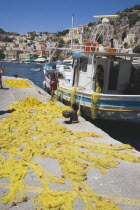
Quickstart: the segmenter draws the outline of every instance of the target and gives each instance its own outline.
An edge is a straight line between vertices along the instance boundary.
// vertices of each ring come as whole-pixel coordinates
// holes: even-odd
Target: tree
[[[123,42],[126,37],[126,32],[124,31],[122,35],[122,40]]]
[[[75,44],[79,44],[79,40],[78,39],[74,39]]]
[[[4,38],[3,37],[3,42],[13,42],[14,39],[7,36]]]
[[[140,45],[136,46],[133,50],[134,53],[140,53]]]
[[[133,10],[140,10],[140,5],[135,5],[133,8]]]
[[[129,25],[131,28],[134,24],[135,25],[136,22],[140,20],[140,16],[136,13],[135,13],[131,15],[130,14],[129,21]]]
[[[134,10],[140,10],[140,5],[136,5],[131,8],[127,8],[123,11],[126,12],[132,12]]]
[[[52,61],[56,62],[59,58],[59,56],[61,52],[61,50],[57,49],[55,53],[55,56],[53,56]]]
[[[123,46],[125,47],[123,48],[127,48],[128,44],[126,41]]]
[[[88,27],[95,25],[93,24],[95,23],[92,22],[88,23]]]
[[[64,46],[65,42],[63,39],[60,39],[58,46],[60,48]]]
[[[69,29],[67,29],[63,31],[58,31],[57,34],[58,38],[60,36],[64,36],[69,33]]]
[[[114,21],[110,21],[110,25],[115,25],[115,22]]]
[[[126,12],[132,12],[133,10],[133,8],[127,8],[123,11]]]
[[[0,34],[5,34],[6,33],[1,27],[0,30]]]
[[[3,50],[0,50],[0,60],[5,58],[5,55]]]

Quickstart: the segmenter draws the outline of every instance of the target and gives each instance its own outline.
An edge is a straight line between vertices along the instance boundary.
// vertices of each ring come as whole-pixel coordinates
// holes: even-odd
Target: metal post
[[[74,33],[73,35],[74,29],[73,31],[74,25],[74,13],[72,16],[72,27],[71,40],[71,50],[73,47],[73,39]]]
[[[50,40],[49,49],[49,64],[51,60],[51,42]]]

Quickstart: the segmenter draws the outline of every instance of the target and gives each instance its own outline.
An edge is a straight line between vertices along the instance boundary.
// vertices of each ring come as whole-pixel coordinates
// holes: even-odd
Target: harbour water
[[[33,83],[41,88],[43,88],[44,73],[43,73],[42,69],[42,65],[37,64],[21,63],[12,63],[0,62],[0,66],[2,67],[4,72],[4,76],[8,76],[15,77],[15,76],[20,77],[22,78],[31,80]],[[41,71],[37,72],[30,70],[34,68],[39,68],[37,67],[41,67]]]
[[[136,123],[132,122],[134,123],[128,122],[129,123],[123,122],[107,121],[99,120],[101,121],[97,120],[93,122],[96,126],[100,128],[110,135],[110,136],[119,141],[123,143],[132,145],[136,150],[140,151],[140,125]],[[15,76],[31,80],[34,84],[41,88],[43,88],[44,74],[41,66],[41,71],[37,72],[30,70],[32,69],[40,66],[41,65],[36,64],[32,64],[8,63],[1,62],[0,65],[3,68],[5,77],[6,76]]]

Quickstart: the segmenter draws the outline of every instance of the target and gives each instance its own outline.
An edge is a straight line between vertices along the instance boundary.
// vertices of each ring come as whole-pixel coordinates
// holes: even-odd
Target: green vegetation
[[[53,62],[54,60],[54,62],[58,60],[62,61],[64,59],[62,55],[62,50],[57,49],[55,52],[55,54],[52,59]],[[61,48],[65,45],[65,41],[62,39],[61,38],[58,44],[58,47]]]
[[[134,10],[140,10],[140,5],[135,5],[135,6],[131,8],[127,8],[123,11],[126,12],[132,12]]]
[[[136,22],[140,20],[140,16],[136,13],[135,13],[131,15],[130,14],[129,21],[129,26],[131,27],[136,24]]]
[[[0,35],[20,35],[18,33],[14,32],[8,32],[4,31],[1,27],[0,29]]]
[[[63,61],[64,58],[61,56],[62,51],[58,49],[57,49],[55,53],[55,55],[52,59],[53,62],[56,62],[58,60]]]
[[[79,40],[78,39],[74,39],[74,43],[77,44],[79,44]]]
[[[1,27],[0,30],[0,34],[5,34],[6,33]]]
[[[30,36],[29,40],[34,40],[36,36],[38,36],[36,32],[34,31],[32,32],[28,32],[28,33]]]
[[[5,55],[3,50],[0,50],[0,60],[5,58]]]
[[[51,38],[49,39],[53,42],[57,42],[58,40],[58,38]]]
[[[134,53],[140,53],[140,45],[136,46],[133,50]]]
[[[122,35],[122,40],[123,42],[125,38],[127,34],[126,35],[126,31],[124,31]]]
[[[88,27],[95,25],[93,24],[95,23],[92,22],[88,23]]]
[[[111,20],[110,19],[110,24],[114,26],[115,25],[115,21]]]
[[[62,39],[60,39],[58,46],[60,48],[61,48],[65,45],[65,41]]]
[[[57,34],[58,38],[60,36],[65,36],[68,32],[69,34],[69,29],[62,31],[58,31]]]
[[[7,36],[3,38],[2,41],[5,42],[13,42],[14,39]]]

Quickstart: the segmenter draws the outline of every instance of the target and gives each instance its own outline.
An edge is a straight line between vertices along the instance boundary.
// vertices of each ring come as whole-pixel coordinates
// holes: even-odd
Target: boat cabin
[[[140,71],[136,70],[131,61],[121,57],[112,56],[108,55],[94,54],[92,56],[78,53],[72,53],[73,59],[73,66],[74,70],[72,74],[71,83],[72,86],[84,87],[86,90],[91,91],[96,91],[96,83],[98,78],[98,82],[103,94],[130,94],[134,92],[131,89],[131,85],[137,85],[135,80],[139,78],[139,82],[137,82],[138,83],[140,84]],[[138,89],[138,86],[134,88]],[[134,93],[134,95],[136,91],[135,89]]]

